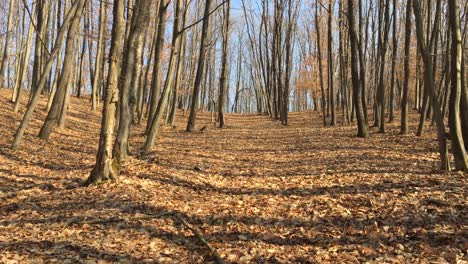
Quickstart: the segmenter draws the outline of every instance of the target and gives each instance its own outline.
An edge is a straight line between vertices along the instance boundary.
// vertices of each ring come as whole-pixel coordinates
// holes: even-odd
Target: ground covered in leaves
[[[397,124],[391,124],[385,136],[372,130],[369,140],[354,137],[356,127],[338,125],[333,128],[323,128],[318,113],[291,113],[291,125],[285,127],[265,116],[227,115],[227,129],[217,129],[210,125],[210,115],[201,114],[198,126],[208,125],[206,132],[184,133],[185,116],[180,112],[176,128],[164,128],[154,152],[144,155],[138,152],[144,141],[143,126],[136,126],[131,135],[132,157],[127,161],[119,183],[88,187],[80,186],[86,179],[94,163],[99,131],[100,113],[91,113],[87,99],[73,99],[65,128],[56,131],[47,143],[35,137],[45,116],[43,99],[19,151],[11,151],[9,146],[23,113],[13,114],[9,91],[1,90],[0,96],[0,262],[69,263],[201,263],[213,261],[209,251],[180,220],[184,220],[198,229],[227,263],[353,263],[362,262],[385,263],[465,262],[468,245],[467,224],[467,174],[439,172],[434,131],[418,138],[414,134],[399,136]],[[412,118],[411,130],[415,131],[416,114]]]

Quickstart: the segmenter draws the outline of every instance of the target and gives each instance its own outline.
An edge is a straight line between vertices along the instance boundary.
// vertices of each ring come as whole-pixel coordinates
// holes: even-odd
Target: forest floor
[[[200,114],[197,127],[208,126],[205,132],[184,133],[186,117],[178,113],[176,127],[163,129],[154,152],[145,155],[137,154],[144,141],[143,125],[135,127],[131,136],[131,149],[134,154],[126,163],[119,183],[88,187],[80,187],[91,171],[95,158],[99,133],[100,115],[89,110],[88,100],[73,98],[65,129],[55,131],[47,143],[36,137],[45,115],[45,97],[42,101],[20,149],[16,152],[8,149],[23,113],[14,114],[9,99],[10,91],[0,90],[0,247],[0,263],[115,263],[200,263],[212,261],[209,250],[181,222],[181,218],[195,226],[227,263],[352,263],[362,262],[385,263],[454,263],[466,261],[468,245],[467,175],[460,173],[440,173],[438,167],[435,134],[431,129],[422,137],[398,135],[398,122],[389,125],[388,134],[382,135],[372,128],[369,139],[355,138],[355,126],[322,127],[319,115],[313,112],[291,113],[289,126],[283,126],[267,117],[254,115],[227,115],[227,129],[218,129],[210,125],[210,114]],[[416,130],[417,114],[411,116],[411,132]]]

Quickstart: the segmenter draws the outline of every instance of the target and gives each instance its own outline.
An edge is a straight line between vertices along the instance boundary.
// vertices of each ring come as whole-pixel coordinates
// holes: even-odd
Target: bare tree
[[[362,102],[361,98],[362,94],[361,89],[362,89],[359,75],[358,66],[358,39],[356,31],[355,19],[355,15],[354,0],[348,0],[348,27],[350,39],[351,51],[351,73],[353,89],[353,96],[354,106],[356,114],[358,131],[357,136],[365,138],[368,137],[368,132],[367,125],[364,118],[362,107]]]
[[[124,0],[115,0],[113,4],[113,23],[111,48],[109,56],[109,70],[106,87],[106,95],[103,110],[100,136],[97,154],[96,158],[96,162],[91,172],[89,177],[85,183],[86,185],[99,183],[99,182],[111,180],[117,181],[118,173],[114,166],[113,162],[114,162],[112,150],[114,128],[115,126],[115,114],[119,100],[119,92],[118,88],[120,72],[122,41],[124,33],[124,27],[125,23],[124,18]]]
[[[195,129],[195,125],[197,112],[197,108],[200,95],[200,90],[205,62],[206,51],[206,47],[208,43],[208,30],[210,19],[210,15],[212,0],[206,0],[203,21],[202,29],[200,46],[199,51],[199,55],[196,74],[195,79],[193,90],[192,100],[190,109],[190,113],[186,129],[187,131],[191,132]]]
[[[227,4],[225,6],[223,10],[224,17],[222,35],[223,33],[222,60],[221,71],[219,85],[218,108],[218,115],[219,127],[223,128],[225,124],[224,111],[226,95],[226,90],[228,79],[229,79],[227,70],[228,56],[229,35],[230,35],[229,31],[230,27],[230,15],[231,1],[227,0]]]
[[[415,17],[417,39],[419,50],[421,54],[424,65],[424,84],[430,98],[435,116],[437,127],[437,134],[439,143],[440,165],[441,170],[445,170],[450,171],[450,167],[448,155],[448,150],[444,122],[439,103],[437,98],[433,89],[434,85],[433,76],[432,61],[430,56],[429,51],[424,40],[423,34],[422,19],[420,5],[420,0],[413,0],[413,9]]]
[[[462,91],[461,77],[462,53],[462,39],[460,27],[460,21],[459,0],[448,0],[448,19],[450,27],[451,35],[451,84],[449,121],[450,133],[452,144],[453,153],[455,158],[455,169],[468,172],[468,158],[462,133],[460,110],[460,103]]]
[[[4,83],[4,79],[5,69],[9,55],[9,45],[10,39],[12,34],[11,34],[13,23],[13,19],[15,4],[16,0],[10,0],[9,6],[9,10],[7,26],[7,31],[5,37],[4,49],[2,58],[0,64],[0,88],[3,87]]]

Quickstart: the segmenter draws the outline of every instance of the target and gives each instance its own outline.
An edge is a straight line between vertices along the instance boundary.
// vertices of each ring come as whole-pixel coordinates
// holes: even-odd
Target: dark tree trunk
[[[358,40],[356,30],[355,20],[354,13],[355,15],[354,4],[354,0],[348,0],[348,26],[350,39],[351,49],[351,73],[353,89],[353,102],[355,110],[358,126],[358,131],[357,136],[359,137],[366,138],[368,135],[367,127],[362,110],[362,101],[360,97],[362,96],[361,87],[361,83],[359,79],[358,62],[358,48],[357,44]]]
[[[207,36],[208,34],[209,19],[210,15],[210,11],[212,0],[206,0],[202,29],[198,63],[193,90],[192,100],[191,105],[190,114],[187,125],[186,130],[191,132],[195,129],[195,125],[197,112],[197,106],[199,99],[200,90],[202,79],[205,60],[205,53],[206,47],[208,40]]]
[[[405,31],[405,43],[404,66],[404,79],[402,96],[401,105],[401,123],[400,134],[408,134],[408,101],[409,83],[410,67],[409,63],[410,59],[410,52],[411,32],[412,28],[411,23],[411,14],[412,16],[411,10],[412,0],[407,0],[406,14]]]

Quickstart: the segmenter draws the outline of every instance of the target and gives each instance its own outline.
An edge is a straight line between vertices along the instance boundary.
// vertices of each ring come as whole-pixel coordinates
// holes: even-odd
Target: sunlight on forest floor
[[[186,117],[178,114],[176,128],[165,128],[157,141],[155,151],[147,155],[138,154],[143,142],[143,126],[136,126],[131,135],[131,150],[134,155],[125,164],[120,183],[86,188],[79,186],[88,176],[94,162],[99,133],[100,113],[90,111],[87,99],[73,98],[65,129],[55,131],[48,142],[41,141],[36,135],[45,116],[45,99],[43,98],[21,148],[15,152],[8,149],[23,113],[13,114],[9,91],[0,90],[0,114],[3,124],[0,128],[0,261],[76,263],[146,262],[150,263],[199,262],[210,261],[209,252],[177,219],[181,216],[198,229],[227,262],[281,263],[374,262],[455,262],[463,258],[468,245],[465,227],[467,216],[467,176],[460,173],[442,173],[438,171],[437,141],[431,127],[423,137],[414,137],[418,115],[412,113],[410,127],[412,135],[398,136],[398,121],[390,125],[386,135],[379,134],[373,128],[369,139],[355,138],[355,125],[323,129],[318,113],[291,113],[290,126],[285,127],[264,116],[227,115],[227,129],[217,129],[210,126],[210,114],[201,114],[197,126],[209,125],[206,132],[184,133]]]

